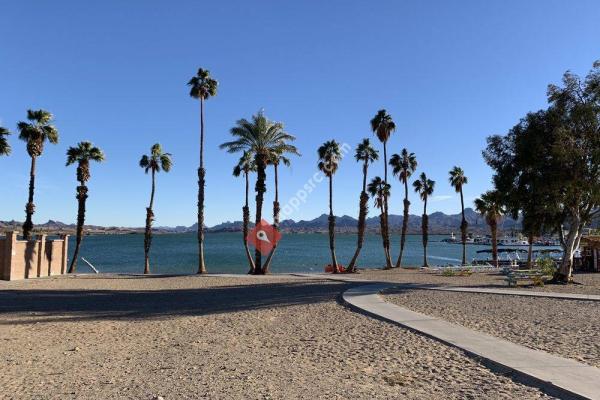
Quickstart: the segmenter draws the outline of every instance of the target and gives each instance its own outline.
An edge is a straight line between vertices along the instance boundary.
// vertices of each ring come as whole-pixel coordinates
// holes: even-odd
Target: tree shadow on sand
[[[59,322],[112,319],[117,320],[156,319],[183,316],[196,316],[283,307],[339,300],[340,293],[357,284],[317,281],[301,281],[263,284],[250,284],[202,288],[158,290],[99,290],[95,289],[83,290],[0,290],[0,325],[27,324],[49,322]]]

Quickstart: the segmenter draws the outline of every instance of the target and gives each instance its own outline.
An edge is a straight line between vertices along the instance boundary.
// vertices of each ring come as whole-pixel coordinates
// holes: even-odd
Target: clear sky
[[[447,171],[455,164],[462,166],[471,181],[465,190],[467,204],[489,187],[491,173],[480,157],[487,135],[507,132],[526,112],[544,107],[547,83],[558,82],[566,69],[585,75],[600,54],[600,2],[596,1],[306,1],[96,1],[4,1],[0,6],[0,124],[13,130],[28,108],[43,108],[55,114],[61,143],[47,146],[38,163],[34,223],[49,220],[76,221],[75,167],[65,168],[65,149],[81,140],[90,140],[106,151],[107,163],[93,166],[86,221],[93,224],[143,226],[151,181],[136,164],[156,141],[174,156],[173,172],[159,175],[155,211],[157,225],[190,225],[196,221],[196,206],[199,126],[198,102],[188,97],[187,81],[201,65],[219,80],[219,94],[206,104],[207,225],[241,218],[243,181],[230,176],[236,157],[218,149],[237,119],[250,116],[262,107],[269,118],[284,122],[287,130],[295,135],[302,156],[280,174],[282,204],[296,194],[316,171],[316,147],[329,138],[355,146],[363,137],[373,137],[368,122],[378,109],[387,108],[398,126],[388,146],[391,154],[406,147],[417,155],[421,170],[438,182],[430,211],[458,212],[459,200],[447,182]],[[24,144],[12,135],[13,156],[0,158],[0,220],[24,219],[29,165]],[[335,214],[357,215],[361,167],[349,157],[343,160],[335,180]],[[290,218],[311,219],[327,211],[327,185],[321,183]],[[392,186],[391,213],[402,214],[400,184]],[[271,170],[265,209],[270,215],[272,196]],[[421,213],[421,203],[413,196],[412,213]],[[374,165],[371,172],[382,175],[383,163]]]

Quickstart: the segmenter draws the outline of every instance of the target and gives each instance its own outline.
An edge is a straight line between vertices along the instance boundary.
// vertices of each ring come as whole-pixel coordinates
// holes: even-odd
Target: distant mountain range
[[[280,223],[280,229],[284,232],[306,233],[315,232],[326,232],[328,228],[327,214],[323,214],[314,219],[295,221],[290,219],[284,220]],[[441,212],[436,212],[429,215],[429,229],[431,234],[447,234],[454,232],[458,233],[461,220],[461,213],[448,215]],[[111,226],[107,227],[90,225],[86,225],[86,234],[120,234],[143,233],[144,227],[119,227]],[[482,217],[471,208],[467,208],[464,213],[469,225],[469,231],[475,233],[487,233],[488,229]],[[51,233],[74,233],[76,224],[68,224],[51,220],[43,224],[36,225],[36,230]],[[357,219],[350,216],[344,215],[336,218],[336,232],[357,232]],[[227,221],[211,227],[206,228],[206,232],[237,232],[242,230],[243,221]],[[184,226],[169,227],[163,226],[153,228],[155,233],[187,233],[197,231],[197,223],[188,227]],[[505,217],[498,225],[502,231],[520,230],[521,226],[520,221]],[[417,234],[421,232],[421,216],[409,215],[408,233]],[[0,231],[21,230],[22,223],[17,221],[0,221]],[[395,232],[401,230],[403,216],[392,214],[389,217],[390,229]],[[367,232],[379,232],[379,213],[367,219]]]

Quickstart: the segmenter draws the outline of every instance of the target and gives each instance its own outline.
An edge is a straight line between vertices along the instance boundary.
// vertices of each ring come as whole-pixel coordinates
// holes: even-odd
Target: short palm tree
[[[393,175],[398,177],[401,183],[403,183],[405,191],[403,214],[403,218],[400,248],[400,253],[395,266],[399,268],[401,266],[405,244],[408,225],[410,201],[408,199],[408,180],[416,170],[417,166],[417,160],[414,153],[409,153],[407,149],[403,148],[400,155],[396,154],[392,155],[389,164],[392,168]]]
[[[505,212],[505,209],[502,202],[502,195],[496,190],[492,190],[484,193],[474,201],[476,211],[483,216],[490,228],[492,239],[492,255],[494,266],[498,267],[497,235],[497,229],[499,220]]]
[[[244,151],[233,171],[233,176],[238,177],[243,174],[245,179],[245,202],[243,208],[243,242],[250,268],[249,273],[253,273],[255,269],[254,259],[251,255],[248,245],[247,238],[249,230],[250,213],[248,204],[249,194],[249,174],[256,171],[256,168],[253,155],[249,151]]]
[[[256,224],[259,224],[262,218],[262,210],[266,188],[266,168],[274,152],[293,152],[294,146],[289,143],[295,140],[294,136],[286,132],[282,123],[271,121],[261,111],[252,117],[251,121],[244,119],[239,120],[230,131],[235,140],[220,145],[220,148],[225,149],[231,153],[247,151],[254,155],[254,160],[257,170],[257,178],[255,187],[256,195],[256,211],[255,218]],[[260,250],[256,249],[255,256],[255,274],[263,274],[266,272],[262,266]]]
[[[356,161],[362,163],[362,174],[363,172],[362,188],[360,196],[359,210],[358,227],[357,248],[352,259],[347,268],[347,272],[355,272],[356,268],[356,262],[363,246],[366,224],[366,219],[368,212],[368,199],[369,197],[366,190],[367,183],[368,166],[378,159],[379,155],[377,150],[373,148],[368,138],[366,138],[358,144],[355,153],[355,157]]]
[[[468,179],[465,175],[463,169],[455,165],[449,172],[449,181],[451,185],[457,193],[460,193],[461,207],[461,224],[460,228],[461,230],[462,252],[462,265],[466,265],[466,245],[468,224],[465,217],[464,199],[463,192],[463,186],[468,183]]]
[[[152,238],[152,224],[154,219],[153,206],[156,185],[155,184],[155,174],[161,171],[168,172],[172,169],[172,161],[171,154],[163,152],[161,145],[157,143],[151,147],[151,151],[149,155],[143,155],[140,160],[139,164],[145,171],[145,173],[151,172],[152,182],[150,200],[149,206],[147,208],[147,212],[145,230],[144,248],[145,256],[145,261],[144,274],[150,274],[149,255]]]
[[[204,213],[205,191],[204,145],[204,101],[211,97],[216,97],[218,82],[211,77],[209,71],[204,69],[200,68],[195,76],[191,78],[187,85],[190,86],[190,97],[200,100],[200,164],[198,170],[198,183],[199,187],[198,192],[198,241],[199,251],[198,274],[207,273],[204,256]]]
[[[391,262],[389,248],[389,237],[386,236],[384,228],[385,224],[384,204],[386,196],[389,196],[390,192],[390,185],[388,184],[378,176],[375,176],[367,186],[367,191],[371,197],[375,199],[375,207],[380,209],[380,229],[386,262],[386,269],[391,269]]]
[[[372,118],[370,122],[372,131],[374,132],[383,145],[384,155],[384,182],[389,185],[387,170],[388,163],[387,156],[387,142],[392,134],[395,130],[396,126],[392,118],[385,109],[383,109],[378,111],[374,118]],[[383,227],[385,236],[388,243],[389,243],[389,231],[388,216],[389,218],[388,199],[390,190],[388,190],[383,200],[383,212],[385,221]],[[390,255],[386,253],[386,259],[388,263],[385,268],[392,268],[391,259]],[[389,244],[387,250],[389,254]]]
[[[6,137],[10,134],[9,130],[3,127],[0,127],[0,156],[5,155],[9,155],[11,152],[11,148]]]
[[[428,235],[428,224],[427,205],[428,197],[433,194],[435,185],[435,181],[428,179],[425,173],[421,173],[419,179],[413,182],[413,187],[416,193],[417,192],[424,203],[424,208],[422,218],[422,238],[424,254],[424,260],[423,267],[428,267],[427,253]]]
[[[328,219],[329,237],[329,241],[332,263],[333,273],[339,273],[337,258],[335,252],[335,217],[333,211],[333,176],[337,171],[341,157],[341,153],[339,144],[334,139],[326,142],[318,148],[318,168],[328,177],[329,185],[329,215]]]
[[[286,145],[285,148],[275,148],[270,155],[268,163],[274,166],[274,183],[275,195],[273,203],[273,225],[275,229],[279,229],[280,215],[280,207],[278,193],[278,166],[282,164],[289,167],[291,165],[291,161],[284,154],[288,153],[298,155],[300,154],[295,146],[291,145]],[[277,248],[277,242],[275,242],[264,264],[263,269],[264,273],[269,273],[271,262]]]
[[[52,124],[53,120],[53,116],[49,111],[41,110],[28,110],[26,115],[29,122],[21,121],[17,124],[19,132],[19,139],[25,141],[28,154],[31,158],[30,177],[29,183],[28,200],[26,207],[26,219],[23,225],[23,235],[26,240],[30,240],[32,236],[33,225],[32,218],[35,211],[34,199],[36,164],[37,158],[42,155],[46,141],[52,144],[57,144],[59,139],[58,129]]]
[[[78,258],[83,237],[83,230],[85,222],[86,204],[86,200],[88,197],[88,188],[86,185],[91,176],[90,169],[90,161],[101,162],[105,159],[102,150],[95,146],[90,142],[85,141],[80,143],[75,147],[70,147],[67,151],[67,158],[66,167],[77,163],[77,180],[79,184],[77,191],[78,208],[77,217],[76,244],[73,256],[68,272],[72,273],[76,272]]]

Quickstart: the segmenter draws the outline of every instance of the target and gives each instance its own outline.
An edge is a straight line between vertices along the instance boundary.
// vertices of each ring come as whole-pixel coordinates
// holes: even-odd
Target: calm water
[[[106,235],[85,237],[82,245],[81,254],[102,272],[135,273],[143,273],[143,233],[130,235]],[[322,272],[325,265],[330,262],[327,234],[284,234],[280,242],[272,264],[272,272]],[[154,236],[151,254],[151,266],[154,273],[176,274],[195,273],[197,266],[197,239],[195,234],[170,234]],[[210,273],[246,273],[248,268],[242,241],[241,233],[212,233],[206,235],[206,262]],[[434,266],[460,262],[461,252],[461,245],[440,242],[448,236],[431,235],[428,247],[429,263]],[[384,260],[380,235],[368,234],[358,262],[359,267],[380,267],[384,265]],[[348,264],[355,250],[356,234],[338,234],[336,238],[336,252],[339,262],[344,265]],[[420,235],[408,235],[403,265],[422,265],[422,248]],[[395,263],[399,250],[399,235],[393,235],[392,259]],[[478,250],[482,250],[485,246],[467,246],[467,256],[470,261]],[[85,263],[79,262],[79,272],[87,272],[89,269]],[[75,245],[72,236],[69,248],[71,255]]]

